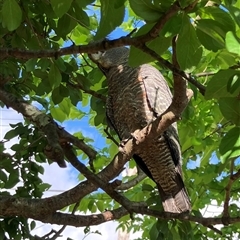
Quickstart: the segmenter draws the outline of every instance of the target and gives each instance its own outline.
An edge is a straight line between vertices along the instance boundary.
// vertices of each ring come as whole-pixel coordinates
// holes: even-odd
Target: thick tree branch
[[[93,42],[87,45],[79,46],[74,45],[57,50],[40,50],[36,51],[32,50],[12,49],[0,48],[0,59],[4,59],[9,57],[13,57],[19,59],[43,58],[57,58],[61,56],[82,53],[94,53],[103,50],[105,50],[122,46],[131,45],[137,46],[139,43],[143,43],[152,40],[157,37],[159,32],[167,21],[180,10],[180,7],[177,0],[169,9],[159,20],[153,27],[149,32],[141,36],[135,37],[132,38],[128,36],[119,38],[119,39],[109,41]]]
[[[174,67],[171,63],[161,58],[153,51],[148,50],[142,46],[147,42],[157,38],[159,34],[166,22],[180,10],[187,12],[192,9],[196,5],[198,1],[196,0],[183,9],[180,8],[178,1],[174,2],[167,12],[166,12],[152,28],[149,32],[145,34],[140,36],[132,37],[128,35],[127,36],[112,40],[105,40],[98,42],[94,42],[87,44],[89,45],[77,46],[73,45],[69,47],[64,48],[57,50],[43,50],[37,51],[14,49],[6,49],[0,48],[0,55],[2,59],[12,57],[20,59],[43,58],[57,58],[61,56],[72,54],[85,53],[94,53],[100,51],[127,45],[136,47],[144,51],[152,56],[166,67],[182,76],[198,88],[204,96],[205,88],[193,78],[189,75],[182,71],[178,69],[173,69]]]
[[[124,207],[120,207],[120,208],[112,210],[108,210],[104,212],[99,214],[85,215],[74,215],[66,213],[61,213],[59,212],[53,213],[47,216],[39,216],[37,220],[47,223],[73,226],[77,227],[81,227],[93,225],[98,225],[105,222],[119,219],[124,216],[128,215],[128,211]],[[210,226],[219,224],[223,224],[221,217],[211,217],[207,218],[194,216],[184,213],[180,214],[174,213],[170,213],[162,212],[157,210],[149,209],[145,206],[145,203],[134,203],[129,206],[134,213],[139,214],[146,215],[165,220],[177,219],[183,221],[189,221],[201,224],[204,226]],[[231,224],[240,222],[240,217],[229,217],[227,221]]]

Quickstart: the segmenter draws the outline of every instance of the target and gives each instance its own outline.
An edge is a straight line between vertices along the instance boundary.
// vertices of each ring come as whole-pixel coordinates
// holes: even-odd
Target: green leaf
[[[53,107],[55,108],[51,108],[50,110],[52,117],[56,120],[60,122],[64,122],[62,121],[66,120],[67,117],[65,113],[58,107]]]
[[[178,14],[180,15],[175,15],[167,21],[163,28],[161,32],[162,35],[166,37],[172,37],[179,33],[179,32],[182,27],[183,21],[183,14]]]
[[[152,4],[152,1],[148,0],[129,0],[130,6],[136,15],[140,16],[143,19],[147,22],[156,22],[162,15],[161,10],[156,7],[157,6]]]
[[[61,58],[56,59],[58,60],[54,60],[55,65],[59,68],[58,69],[62,71],[63,73],[66,69],[66,66],[64,60]]]
[[[47,183],[42,183],[38,185],[39,190],[42,192],[46,191],[47,190],[51,187],[51,185]]]
[[[240,137],[239,139],[240,133],[240,128],[238,127],[234,127],[223,137],[219,146],[219,151],[221,155],[221,161],[224,162],[227,160],[231,159],[229,158],[234,158],[240,156]]]
[[[197,21],[197,29],[196,31],[198,38],[205,48],[207,49],[215,52],[225,47],[224,38],[224,33],[222,33],[222,30],[220,25],[215,21],[211,19],[202,19]]]
[[[226,37],[224,36],[228,31],[232,31],[235,32],[235,24],[233,20],[227,11],[219,7],[205,7],[200,9],[200,15],[201,19],[213,19],[215,22],[215,24],[219,24],[219,26],[222,31],[223,37]]]
[[[191,3],[194,1],[191,0],[180,0],[179,3],[181,7],[181,8],[185,8],[186,7]]]
[[[66,36],[68,34],[77,26],[77,21],[70,16],[65,14],[66,15],[64,15],[59,19],[57,24],[56,33],[58,36],[63,38],[64,40],[67,39]]]
[[[0,168],[0,180],[3,182],[7,182],[7,177],[6,173],[2,170]]]
[[[121,24],[124,18],[125,9],[124,6],[122,6],[116,9],[114,6],[114,2],[116,1],[108,0],[100,0],[101,4],[101,16],[98,30],[97,31],[95,38],[95,40],[100,39],[105,37],[118,26]]]
[[[60,109],[67,115],[65,116],[69,116],[71,108],[73,108],[72,103],[71,105],[71,100],[68,98],[64,98],[63,100],[59,105]]]
[[[228,70],[221,70],[213,76],[211,80],[209,82],[206,89],[205,98],[208,99],[214,98],[218,99],[222,97],[231,97],[239,95],[237,89],[233,92],[230,93],[227,88],[228,84],[229,81],[236,75],[240,75],[239,71],[231,69],[226,69]]]
[[[224,69],[228,69],[232,66],[236,64],[236,56],[235,54],[230,52],[225,49],[221,49],[223,50],[218,51],[218,53],[215,60],[211,62],[215,65],[218,65],[222,70]]]
[[[100,201],[96,201],[96,205],[97,207],[100,212],[104,211],[104,205],[102,200],[98,200]]]
[[[101,124],[105,123],[105,114],[96,114],[96,116],[94,118],[94,124],[95,126],[99,126]]]
[[[51,63],[51,61],[50,60],[46,58],[43,58],[38,61],[38,65],[41,69],[41,71],[46,71]]]
[[[60,101],[61,103],[64,97],[60,94],[60,90],[58,89],[61,87],[56,87],[52,92],[51,98],[54,104],[56,105],[60,103]]]
[[[48,77],[50,84],[53,87],[51,88],[55,88],[59,86],[61,82],[62,78],[61,74],[58,68],[55,64],[52,64],[50,68],[49,74]]]
[[[94,2],[96,0],[82,0],[80,1],[76,1],[76,3],[80,6],[78,7],[83,8],[90,4]]]
[[[231,78],[229,80],[227,84],[227,91],[232,94],[236,91],[239,91],[240,89],[240,73],[239,75],[235,75]]]
[[[152,192],[154,189],[154,187],[148,184],[142,184],[142,189],[143,191],[147,191]]]
[[[154,60],[150,55],[145,53],[139,49],[136,48],[132,46],[131,45],[129,58],[128,60],[128,64],[133,67],[139,66],[139,65],[150,62]],[[171,41],[171,38],[169,37],[167,38],[161,35],[161,36],[158,37],[151,41],[146,44],[149,48],[153,50],[159,55],[160,55],[165,51],[167,50],[170,45]],[[154,25],[155,24],[145,24],[145,25],[141,27],[138,31],[135,36],[140,36],[148,32]]]
[[[176,46],[177,54],[177,59],[182,70],[190,69],[192,67],[196,67],[199,62],[202,56],[202,49],[200,44],[197,38],[196,33],[188,17],[184,15],[183,20],[183,24],[181,30],[180,30]]]
[[[77,3],[79,1],[75,2],[77,1],[73,2],[73,6],[75,11],[74,12],[76,19],[78,19],[79,24],[83,26],[83,27],[87,27],[90,26],[90,20],[86,12],[81,8],[79,6]]]
[[[18,4],[15,0],[4,0],[2,7],[2,12],[1,10],[2,16],[2,23],[7,27],[9,31],[12,31],[18,28],[21,23],[22,19],[22,11]]]
[[[5,134],[4,139],[9,140],[17,136],[18,134],[14,128],[13,130],[12,130],[9,131]]]
[[[78,102],[82,100],[82,92],[78,90],[77,90],[74,88],[70,88],[69,91],[69,96],[71,100],[71,102],[75,107],[78,103]]]
[[[87,234],[90,232],[90,227],[88,226],[84,228],[84,233]]]
[[[21,151],[22,147],[21,144],[15,144],[11,146],[11,150],[16,151],[14,152],[18,152]]]
[[[226,35],[226,47],[228,51],[238,54],[240,57],[240,42],[236,35],[232,32],[228,32]]]
[[[229,7],[228,5],[229,12],[239,27],[240,27],[240,9],[237,7],[230,5]]]
[[[5,183],[4,188],[9,189],[13,188],[19,181],[19,175],[18,171],[14,170],[14,172],[11,172],[9,176],[8,181]]]
[[[29,72],[33,71],[35,68],[35,67],[37,60],[36,58],[32,58],[34,59],[29,59],[25,64],[26,68],[26,71]]]
[[[227,97],[223,98],[220,98],[219,101],[219,107],[224,117],[228,120],[232,121],[234,124],[239,125],[240,125],[240,99],[237,97]]]
[[[77,74],[77,78],[76,78],[79,83],[83,86],[85,87],[83,88],[89,89],[89,88],[91,85],[91,83],[88,78],[87,78],[82,74]],[[92,71],[97,71],[97,69],[93,69],[90,73],[88,73],[88,77],[90,78],[91,74]]]
[[[36,222],[35,221],[31,221],[30,225],[30,229],[33,230],[36,226]]]
[[[72,3],[72,0],[50,0],[52,7],[55,13],[59,18],[63,16],[69,9]]]

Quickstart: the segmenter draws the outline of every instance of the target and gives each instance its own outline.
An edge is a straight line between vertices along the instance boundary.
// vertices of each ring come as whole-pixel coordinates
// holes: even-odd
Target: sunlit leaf
[[[219,146],[219,150],[221,155],[221,159],[223,163],[224,162],[233,158],[240,156],[240,137],[239,139],[240,133],[240,128],[238,127],[234,127],[223,137]]]
[[[228,51],[238,54],[240,57],[240,41],[237,37],[233,32],[228,32],[226,35],[226,47],[228,50]]]
[[[53,107],[55,108],[51,108],[50,111],[53,118],[60,122],[63,122],[67,117],[65,113],[58,107]]]

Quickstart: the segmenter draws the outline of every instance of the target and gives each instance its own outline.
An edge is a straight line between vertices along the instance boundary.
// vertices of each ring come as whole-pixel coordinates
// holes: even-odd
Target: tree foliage
[[[200,1],[184,0],[128,0],[113,1],[109,0],[47,0],[41,1],[1,0],[0,6],[0,102],[2,107],[12,108],[24,116],[25,121],[10,125],[11,129],[0,142],[0,184],[1,188],[0,203],[0,239],[56,239],[61,232],[46,237],[32,236],[30,231],[35,228],[35,220],[67,226],[87,227],[98,224],[115,219],[119,221],[119,227],[142,232],[142,239],[230,239],[237,238],[240,230],[239,206],[240,172],[239,166],[240,146],[240,14],[240,2],[233,0]],[[194,95],[183,113],[178,125],[183,157],[183,165],[185,180],[192,204],[192,214],[179,215],[163,213],[158,194],[152,181],[140,173],[115,180],[132,153],[124,154],[116,146],[117,136],[107,128],[104,108],[107,92],[107,86],[104,76],[88,58],[88,54],[123,45],[131,46],[129,63],[132,67],[145,63],[151,63],[161,71],[176,95],[185,95],[177,86],[175,76],[181,77],[183,85],[186,79]],[[79,172],[79,185],[63,193],[49,198],[43,197],[44,192],[50,188],[49,184],[42,182],[40,177],[44,170],[42,164],[55,162],[64,167],[64,159],[69,162],[68,167],[75,167]],[[79,120],[80,124],[83,117],[87,117],[90,126],[94,126],[106,144],[100,149],[95,149],[92,139],[83,135],[80,131],[70,134],[60,125],[71,120]],[[202,209],[211,205],[213,201],[223,208],[222,214],[213,218],[204,218]],[[18,141],[12,145],[10,154],[4,144],[17,137]],[[130,159],[128,168],[135,168],[135,163]],[[92,215],[83,216],[88,210]],[[217,229],[215,224],[224,224]],[[175,47],[172,40],[177,38]],[[176,59],[172,60],[174,50]],[[100,187],[103,191],[96,191]],[[10,190],[14,188],[14,195]]]

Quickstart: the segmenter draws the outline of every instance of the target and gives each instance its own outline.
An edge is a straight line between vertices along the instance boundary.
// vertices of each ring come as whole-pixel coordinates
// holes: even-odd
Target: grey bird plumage
[[[134,68],[128,66],[129,49],[125,47],[119,47],[107,51],[89,55],[91,59],[95,62],[105,75],[108,83],[108,94],[106,108],[108,121],[118,134],[121,140],[129,139],[135,130],[143,128],[168,108],[172,101],[172,95],[168,86],[162,74],[155,68],[148,64],[144,64],[138,67]],[[178,136],[177,125],[173,124],[161,135],[154,139],[150,139],[144,142],[143,146],[134,153],[133,158],[140,167],[157,185],[161,198],[164,210],[168,212],[178,213],[192,210],[189,198],[182,179],[181,153]]]

